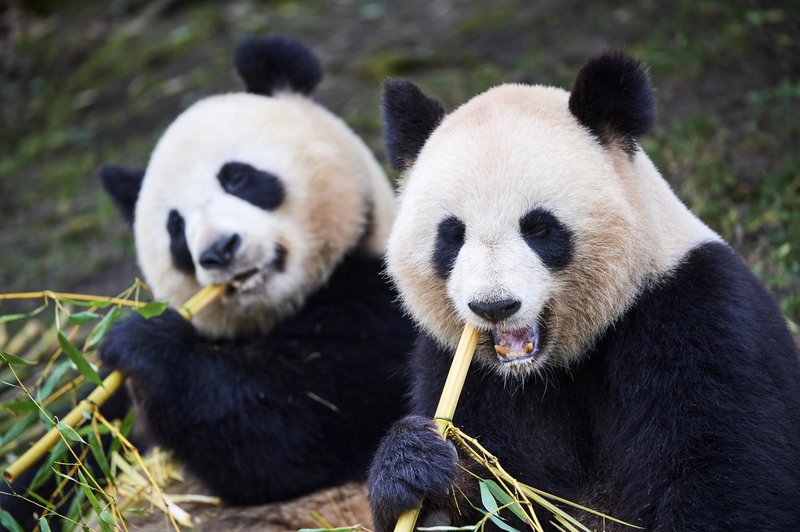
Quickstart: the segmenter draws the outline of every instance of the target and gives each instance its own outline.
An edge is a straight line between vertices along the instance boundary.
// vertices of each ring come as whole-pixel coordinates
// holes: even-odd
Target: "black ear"
[[[578,72],[569,100],[569,110],[583,124],[604,144],[619,142],[629,154],[636,151],[636,139],[648,131],[653,125],[655,112],[654,107],[654,92],[648,74],[639,61],[620,51],[609,51],[590,59]]]
[[[438,126],[445,114],[444,108],[438,101],[427,96],[413,83],[403,80],[390,80],[385,83],[383,98],[384,137],[389,160],[394,169],[401,170],[411,165],[434,129]]]
[[[235,65],[249,92],[269,96],[280,90],[288,90],[302,94],[309,94],[316,86],[322,78],[322,68],[317,58],[309,48],[300,41],[290,38],[278,36],[256,38],[249,38],[243,41],[236,47],[234,55]]]
[[[123,217],[129,224],[133,223],[134,212],[145,171],[141,170],[129,169],[118,166],[110,165],[105,165],[98,170],[98,174],[102,184],[120,211]]]

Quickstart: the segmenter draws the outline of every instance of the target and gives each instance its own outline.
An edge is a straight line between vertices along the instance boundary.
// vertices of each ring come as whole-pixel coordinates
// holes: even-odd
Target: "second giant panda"
[[[459,497],[475,494],[475,480],[460,471],[455,450],[435,433],[431,419],[464,321],[481,330],[478,348],[455,415],[454,424],[478,439],[520,481],[653,531],[795,530],[800,522],[800,373],[796,349],[778,307],[735,252],[679,201],[636,141],[651,127],[654,115],[653,89],[644,67],[621,52],[607,52],[588,61],[579,72],[571,92],[552,87],[509,84],[493,88],[446,115],[441,105],[407,81],[389,81],[384,96],[387,148],[395,166],[405,168],[398,215],[388,243],[388,267],[406,307],[422,329],[413,357],[413,414],[397,423],[381,444],[370,471],[369,490],[377,531],[389,530],[400,513],[425,501],[424,515],[458,524],[475,523],[481,516]],[[617,526],[588,520],[600,530]]]
[[[383,432],[403,411],[404,382],[398,369],[411,345],[412,327],[395,302],[396,294],[382,274],[385,243],[394,214],[394,196],[386,176],[363,142],[339,119],[306,96],[320,80],[322,70],[315,56],[301,43],[281,37],[247,39],[236,49],[236,66],[249,91],[210,96],[189,107],[166,129],[143,172],[108,166],[100,171],[102,183],[133,226],[139,265],[155,297],[179,306],[206,284],[225,284],[225,294],[189,322],[172,310],[149,320],[136,315],[113,326],[100,348],[103,362],[128,376],[137,406],[153,439],[170,450],[190,470],[228,503],[251,504],[283,500],[349,479],[365,478],[370,456]]]

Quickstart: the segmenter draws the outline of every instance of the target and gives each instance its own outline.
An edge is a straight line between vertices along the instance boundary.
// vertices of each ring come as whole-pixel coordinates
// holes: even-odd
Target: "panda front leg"
[[[411,415],[396,422],[382,441],[373,459],[368,478],[368,494],[376,532],[391,531],[401,514],[408,510],[419,507],[424,501],[428,524],[450,524],[431,521],[447,520],[459,475],[458,454],[452,443],[443,440],[432,421],[421,416]]]
[[[295,373],[290,377],[244,356],[245,352],[262,347],[240,343],[220,343],[206,338],[176,312],[169,310],[161,316],[147,320],[134,316],[115,325],[108,333],[101,347],[101,357],[106,364],[120,370],[129,378],[136,402],[155,441],[171,450],[179,461],[229,504],[257,504],[290,498],[333,483],[344,466],[340,456],[329,450],[329,421],[319,415],[320,406],[309,400],[285,404],[285,398],[291,396],[291,388],[304,386]]]

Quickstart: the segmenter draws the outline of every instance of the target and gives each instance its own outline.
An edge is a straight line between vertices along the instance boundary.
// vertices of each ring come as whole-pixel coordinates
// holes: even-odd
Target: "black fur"
[[[110,165],[104,165],[99,169],[97,173],[103,186],[110,196],[120,211],[123,217],[129,224],[133,223],[136,200],[137,200],[145,172],[144,170],[128,169],[120,166]]]
[[[427,96],[414,84],[405,80],[390,80],[385,83],[382,108],[383,110],[385,143],[390,163],[395,170],[403,170],[414,161],[428,138],[444,117],[445,111],[439,102]]]
[[[175,268],[189,275],[193,275],[195,271],[194,262],[187,243],[185,235],[185,223],[183,218],[178,211],[173,209],[169,212],[166,224],[166,229],[170,237],[170,252],[173,264]]]
[[[549,269],[556,270],[564,268],[571,261],[573,248],[571,232],[557,217],[547,210],[542,208],[535,208],[520,219],[520,231],[525,241]]]
[[[546,384],[542,378],[532,378],[518,388],[489,371],[472,366],[453,421],[498,456],[505,469],[523,482],[602,511],[652,531],[755,530],[795,531],[800,523],[800,370],[795,346],[777,306],[735,253],[723,243],[708,243],[693,250],[670,276],[644,293],[620,321],[606,331],[577,367],[568,370],[553,369]],[[422,496],[441,494],[441,471],[452,471],[452,459],[428,442],[412,449],[405,425],[398,424],[382,443],[371,471],[370,495],[379,532]],[[423,334],[412,357],[414,414],[432,416],[452,357]],[[454,523],[475,523],[480,515],[453,515]],[[399,472],[386,483],[387,468]],[[396,449],[409,449],[390,459]]]
[[[224,164],[216,175],[222,187],[226,192],[265,210],[275,210],[280,206],[285,196],[285,189],[281,180],[275,175],[265,171],[257,169],[248,164],[240,162],[229,162]]]
[[[432,261],[438,275],[442,278],[447,278],[452,270],[460,250],[464,243],[466,229],[464,223],[455,216],[449,216],[443,220],[438,225],[433,257]]]
[[[610,51],[597,56],[589,60],[579,71],[570,95],[569,108],[572,114],[584,125],[604,144],[620,142],[624,150],[631,154],[636,151],[636,139],[651,129],[655,119],[654,92],[648,74],[640,62],[620,51]]]
[[[400,368],[411,345],[412,327],[393,302],[396,296],[381,276],[382,264],[378,258],[357,254],[349,256],[332,276],[326,286],[310,297],[297,315],[280,323],[267,335],[231,340],[212,340],[199,334],[190,323],[173,311],[148,321],[136,315],[112,327],[100,349],[103,362],[124,372],[132,381],[135,398],[156,441],[173,451],[178,459],[230,504],[254,504],[291,498],[318,488],[366,476],[370,456],[390,423],[407,410],[403,400],[406,389]]]
[[[310,94],[322,78],[323,72],[318,59],[306,45],[299,41],[291,38],[278,36],[245,39],[236,47],[234,55],[235,65],[249,92],[269,96],[281,90],[287,90],[302,94]]]

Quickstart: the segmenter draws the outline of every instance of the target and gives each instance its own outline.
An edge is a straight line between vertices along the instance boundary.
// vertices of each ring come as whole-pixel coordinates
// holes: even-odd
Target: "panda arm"
[[[101,349],[103,359],[130,377],[133,393],[146,418],[146,424],[158,442],[171,449],[182,462],[229,503],[258,503],[287,498],[352,476],[351,452],[359,448],[357,432],[342,424],[341,417],[358,417],[348,410],[340,416],[330,408],[347,408],[335,394],[335,386],[320,391],[319,380],[338,378],[337,358],[317,360],[311,373],[283,358],[264,363],[254,356],[254,351],[288,352],[299,347],[282,338],[255,339],[250,342],[216,342],[199,335],[191,325],[172,310],[148,321],[136,315],[116,325],[108,334]],[[339,343],[340,351],[347,351],[349,346]],[[354,384],[354,392],[361,392]]]
[[[781,315],[762,288],[730,250],[697,253],[678,270],[676,277],[642,298],[631,313],[615,329],[606,356],[609,399],[596,420],[600,443],[598,460],[617,482],[619,506],[616,514],[653,530],[710,530],[757,529],[767,523],[777,531],[800,519],[797,501],[800,485],[797,473],[798,432],[797,363],[788,335],[783,329]]]

